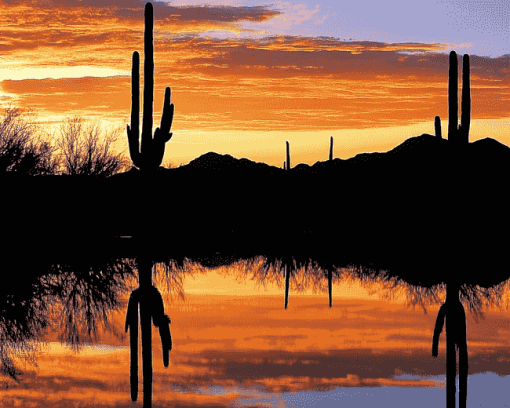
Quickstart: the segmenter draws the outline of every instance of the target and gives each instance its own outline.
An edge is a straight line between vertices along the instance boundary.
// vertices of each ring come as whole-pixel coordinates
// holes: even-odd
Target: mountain
[[[3,214],[14,222],[11,232],[13,245],[23,245],[27,236],[39,237],[38,245],[58,242],[63,248],[86,240],[94,242],[119,235],[143,236],[137,245],[147,248],[159,248],[160,253],[184,254],[204,257],[218,253],[247,257],[261,255],[277,258],[283,254],[305,263],[310,258],[321,261],[324,266],[368,265],[377,270],[387,270],[412,282],[427,286],[440,282],[452,270],[479,273],[475,281],[489,287],[509,276],[506,238],[510,229],[510,215],[506,207],[508,179],[506,169],[510,159],[510,148],[488,137],[464,146],[453,146],[447,140],[424,134],[409,139],[386,153],[364,153],[345,160],[339,159],[307,165],[300,164],[289,170],[215,153],[208,153],[179,168],[160,170],[149,178],[134,170],[105,179],[62,176],[25,178],[6,174],[1,181],[4,187]],[[482,269],[495,272],[481,274]]]

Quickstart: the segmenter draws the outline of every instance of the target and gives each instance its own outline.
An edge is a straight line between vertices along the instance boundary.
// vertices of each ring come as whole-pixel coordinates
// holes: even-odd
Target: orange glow
[[[264,7],[237,8],[228,6],[206,7],[200,6],[178,7],[160,4],[154,21],[155,70],[154,120],[158,124],[165,86],[171,86],[176,112],[173,127],[174,136],[167,150],[166,163],[183,164],[208,151],[231,154],[281,166],[284,141],[290,140],[294,163],[311,163],[326,158],[329,136],[335,136],[335,156],[346,158],[365,151],[386,151],[409,137],[418,136],[417,127],[428,133],[434,133],[434,117],[439,114],[446,129],[448,55],[438,54],[450,44],[355,42],[326,37],[274,36],[257,39],[242,36],[241,21],[262,22],[279,16],[280,12]],[[14,6],[1,5],[3,56],[0,62],[0,103],[33,108],[46,128],[68,116],[80,115],[90,119],[96,118],[124,127],[129,122],[131,93],[131,57],[134,50],[143,51],[143,9],[131,10],[113,7],[99,8],[68,7],[54,10],[28,3]],[[490,58],[471,56],[472,115],[471,138],[493,137],[505,143],[508,132],[507,92],[510,80],[507,74],[508,57]],[[198,36],[215,29],[237,34],[227,39]],[[477,120],[501,121],[501,127],[477,127]]]

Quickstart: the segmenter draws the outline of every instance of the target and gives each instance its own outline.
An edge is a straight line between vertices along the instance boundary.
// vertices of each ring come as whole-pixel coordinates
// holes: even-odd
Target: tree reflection
[[[109,324],[112,312],[119,311],[125,299],[138,284],[139,276],[136,263],[133,258],[123,258],[119,259],[100,256],[88,256],[79,257],[69,256],[64,259],[35,259],[27,261],[22,279],[16,280],[14,285],[0,285],[0,299],[4,299],[0,311],[0,372],[9,378],[19,382],[22,372],[16,365],[16,360],[23,360],[37,367],[36,355],[46,344],[44,338],[46,329],[50,328],[57,333],[60,341],[78,352],[84,343],[93,343],[98,341],[97,335],[100,328],[105,330],[112,329]],[[166,301],[172,301],[174,296],[184,299],[184,281],[186,276],[192,276],[197,273],[205,273],[208,268],[184,258],[179,260],[169,260],[154,263],[153,274],[154,285],[160,288]],[[17,263],[13,260],[7,262],[6,270],[13,269]],[[118,338],[125,335],[119,332]]]
[[[54,262],[48,259],[34,259],[26,262],[22,279],[17,279],[13,285],[2,285],[0,294],[2,301],[0,328],[0,351],[1,373],[18,382],[22,373],[16,366],[14,360],[20,359],[36,365],[36,353],[45,345],[44,330],[49,327],[60,327],[59,340],[77,350],[86,339],[92,341],[91,333],[95,336],[100,323],[108,328],[108,314],[120,306],[119,297],[125,290],[122,283],[126,278],[134,273],[134,263],[129,259],[89,258],[87,259],[70,259],[64,262]]]
[[[119,300],[120,295],[128,293],[123,282],[126,278],[135,274],[135,265],[132,259],[99,259],[87,262],[79,261],[52,265],[47,274],[41,278],[41,283],[48,292],[47,296],[51,304],[49,319],[52,324],[61,327],[60,341],[70,346],[77,352],[84,341],[97,341],[97,331],[100,323],[108,330],[108,316],[111,311],[118,309],[121,304]]]
[[[343,269],[342,280],[349,282],[357,281],[370,290],[371,295],[377,293],[385,300],[390,300],[403,296],[407,307],[420,307],[427,314],[427,307],[444,304],[446,297],[446,284],[442,283],[432,286],[420,286],[410,284],[396,276],[391,275],[386,271],[377,271],[363,266],[353,266]],[[459,295],[461,303],[472,315],[476,321],[484,316],[484,310],[491,308],[496,308],[509,310],[510,306],[509,298],[505,295],[510,285],[510,279],[488,288],[470,284],[459,285]]]

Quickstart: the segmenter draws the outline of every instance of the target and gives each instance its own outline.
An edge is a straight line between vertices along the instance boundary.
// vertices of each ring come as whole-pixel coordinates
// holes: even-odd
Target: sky
[[[361,152],[389,150],[409,137],[434,132],[434,116],[441,116],[444,136],[447,128],[447,99],[448,53],[470,54],[472,99],[471,141],[490,136],[510,145],[509,85],[510,55],[508,44],[510,29],[510,4],[506,1],[423,1],[413,0],[330,2],[196,1],[154,2],[154,45],[155,53],[154,128],[159,124],[165,86],[170,86],[175,110],[172,139],[167,143],[164,164],[182,165],[210,150],[280,166],[285,159],[285,140],[290,142],[293,163],[311,163],[328,158],[329,136],[335,137],[335,157],[347,158]],[[1,0],[0,7],[0,104],[32,109],[48,131],[54,132],[62,118],[78,115],[90,120],[101,120],[103,125],[126,126],[130,119],[132,52],[140,51],[143,72],[143,0],[52,0],[41,2],[18,0]],[[128,140],[124,137],[117,148],[126,149]]]

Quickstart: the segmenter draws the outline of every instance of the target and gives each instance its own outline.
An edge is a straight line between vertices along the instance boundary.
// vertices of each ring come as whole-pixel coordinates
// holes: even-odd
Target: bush
[[[59,159],[54,154],[56,149],[50,142],[43,140],[37,124],[33,120],[33,114],[29,112],[21,112],[18,108],[9,107],[4,110],[4,114],[0,121],[0,172],[11,171],[31,175],[43,175],[54,174],[58,171],[59,163]]]
[[[124,129],[119,128],[109,129],[103,131],[97,122],[84,125],[81,117],[67,118],[60,126],[60,137],[58,137],[56,143],[59,149],[59,153],[61,164],[61,173],[71,175],[84,175],[103,176],[107,177],[122,171],[127,170],[130,166],[130,162],[124,157],[122,153],[114,154],[113,147]]]

